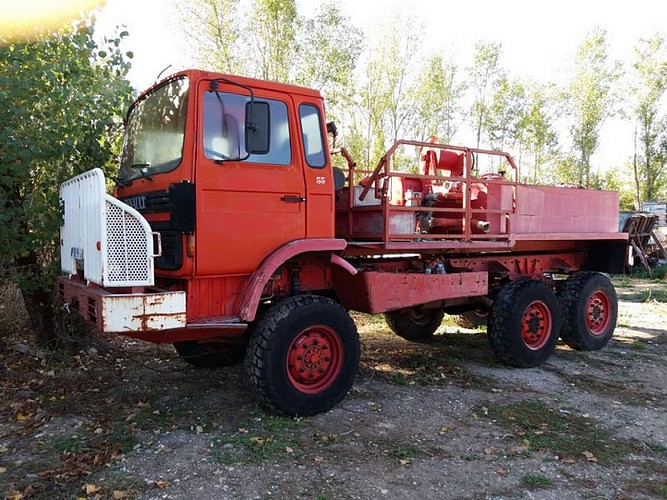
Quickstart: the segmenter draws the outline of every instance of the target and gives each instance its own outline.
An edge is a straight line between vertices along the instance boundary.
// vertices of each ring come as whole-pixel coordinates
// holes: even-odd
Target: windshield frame
[[[119,160],[118,180],[122,183],[128,183],[141,178],[152,180],[153,175],[166,173],[176,170],[183,162],[189,118],[188,114],[190,96],[192,89],[190,79],[185,75],[178,75],[163,82],[151,89],[134,102],[128,111],[126,119],[122,150]],[[144,132],[141,127],[142,123],[137,121],[141,118],[147,103],[151,103],[171,88],[174,89],[174,97],[178,97],[178,101],[167,111],[175,111],[174,120],[163,124],[159,127],[148,128]],[[151,145],[155,151],[164,155],[166,150],[173,157],[167,161],[159,158],[157,164],[150,162],[155,159],[146,153],[142,157],[136,150],[141,149],[151,149]],[[163,138],[157,138],[152,142],[143,139],[138,135],[142,133],[151,134],[163,134]],[[169,135],[175,136],[176,140],[164,142],[165,138],[170,139]],[[144,124],[151,124],[150,120],[146,120]]]

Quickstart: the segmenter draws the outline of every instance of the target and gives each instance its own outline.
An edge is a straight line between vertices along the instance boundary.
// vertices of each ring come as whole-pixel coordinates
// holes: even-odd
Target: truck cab
[[[140,211],[162,236],[162,256],[155,261],[160,276],[195,277],[250,274],[265,256],[287,242],[307,238],[333,238],[334,195],[322,100],[318,92],[303,88],[237,77],[232,80],[208,72],[188,71],[175,75],[145,92],[129,110],[116,195],[121,200]]]

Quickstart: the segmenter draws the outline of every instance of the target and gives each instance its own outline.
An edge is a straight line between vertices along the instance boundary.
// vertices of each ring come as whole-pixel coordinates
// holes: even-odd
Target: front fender
[[[280,247],[266,257],[260,264],[250,277],[241,296],[239,307],[239,317],[241,321],[249,322],[255,319],[262,292],[270,279],[279,267],[289,260],[301,254],[310,253],[330,253],[330,263],[346,270],[349,274],[356,274],[356,269],[339,255],[348,245],[345,239],[305,239],[292,241]]]

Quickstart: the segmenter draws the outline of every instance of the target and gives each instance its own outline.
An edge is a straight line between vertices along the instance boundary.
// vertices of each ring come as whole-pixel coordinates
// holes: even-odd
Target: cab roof
[[[320,91],[305,87],[277,82],[215,72],[207,71],[196,69],[188,69],[170,75],[162,79],[144,91],[138,96],[137,100],[141,99],[144,95],[150,92],[155,88],[170,80],[185,76],[193,83],[203,80],[213,80],[217,78],[224,78],[252,88],[273,91],[302,95],[322,99]]]

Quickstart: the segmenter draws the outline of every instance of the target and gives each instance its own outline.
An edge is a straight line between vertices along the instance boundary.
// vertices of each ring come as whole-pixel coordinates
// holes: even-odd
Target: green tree
[[[465,84],[457,79],[458,66],[452,61],[444,61],[441,55],[434,55],[427,62],[419,78],[411,99],[415,104],[415,122],[412,127],[417,133],[419,139],[424,140],[430,136],[436,135],[442,143],[451,143],[460,124],[462,111],[461,102],[465,88]]]
[[[522,129],[522,124],[527,113],[527,101],[526,90],[523,84],[517,80],[511,80],[503,76],[498,81],[494,92],[487,107],[485,116],[483,118],[483,127],[486,131],[492,148],[502,151],[511,146],[520,142]]]
[[[177,7],[180,11],[181,21],[180,25],[183,31],[196,47],[195,55],[199,60],[203,67],[226,73],[242,74],[246,73],[245,64],[245,53],[239,41],[242,33],[243,26],[239,21],[240,17],[239,0],[195,0],[186,3],[180,2]]]
[[[369,59],[366,65],[364,79],[359,92],[359,99],[357,107],[366,121],[368,146],[366,157],[370,161],[370,156],[379,158],[391,144],[403,136],[415,140],[414,133],[408,128],[411,124],[410,119],[414,114],[414,102],[409,98],[413,94],[411,73],[419,44],[419,34],[411,19],[395,18],[380,29],[386,36],[378,37],[381,43],[369,51]]]
[[[292,66],[295,60],[296,48],[296,36],[300,22],[297,12],[295,0],[256,0],[251,24],[246,32],[252,36],[254,49],[252,57],[256,64],[253,74],[263,79],[285,82],[291,82],[294,74]]]
[[[633,104],[632,111],[636,124],[636,142],[638,142],[638,151],[633,166],[636,190],[637,207],[640,207],[643,200],[657,200],[663,194],[665,166],[667,159],[665,144],[667,129],[667,117],[660,114],[660,105],[667,90],[667,46],[663,37],[657,34],[649,39],[641,39],[636,48],[636,60],[633,65],[634,75],[634,83],[632,87]]]
[[[599,145],[600,130],[606,119],[615,112],[615,97],[612,90],[619,77],[619,64],[608,61],[606,32],[598,28],[592,31],[579,47],[575,59],[573,76],[568,91],[569,114],[573,121],[570,131],[574,152],[574,170],[571,180],[585,187],[590,187],[591,157]]]
[[[485,119],[487,115],[492,93],[498,82],[503,76],[503,72],[500,65],[500,58],[502,47],[501,43],[489,42],[478,42],[475,46],[475,50],[473,58],[473,66],[469,68],[470,76],[470,82],[474,95],[474,100],[471,112],[471,117],[473,121],[473,127],[476,134],[476,148],[480,147],[482,135],[484,130]]]
[[[629,164],[608,168],[600,184],[600,188],[619,192],[619,206],[620,210],[634,210],[634,195],[633,191],[631,169]]]
[[[97,165],[111,171],[113,160],[119,152],[119,137],[122,126],[121,110],[126,110],[132,91],[125,77],[129,67],[127,60],[132,55],[121,51],[121,38],[128,34],[122,32],[118,38],[108,41],[108,47],[99,48],[93,38],[93,29],[89,21],[82,21],[74,26],[69,25],[52,35],[25,42],[13,42],[0,38],[0,191],[0,281],[14,281],[21,290],[40,342],[54,341],[56,333],[54,314],[54,280],[59,268],[58,235],[61,219],[59,210],[58,191],[60,183],[73,175]]]
[[[323,5],[319,13],[312,19],[307,19],[302,22],[303,27],[298,38],[299,55],[296,66],[296,83],[320,90],[325,98],[329,117],[337,119],[343,115],[344,107],[351,105],[355,90],[354,81],[354,71],[362,48],[363,34],[359,29],[352,25],[351,20],[341,14],[334,2],[329,1]]]
[[[531,161],[530,169],[533,174],[527,177],[533,183],[549,183],[555,181],[553,169],[545,169],[546,164],[555,159],[557,154],[558,136],[554,128],[555,114],[555,102],[551,92],[541,87],[534,87],[529,91],[528,108],[520,123],[522,142]]]

